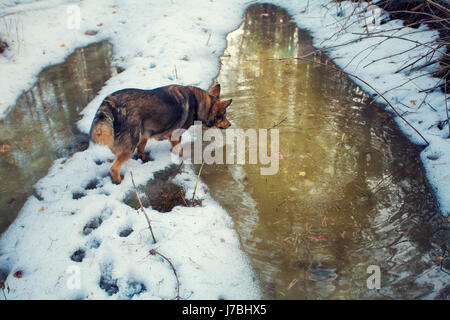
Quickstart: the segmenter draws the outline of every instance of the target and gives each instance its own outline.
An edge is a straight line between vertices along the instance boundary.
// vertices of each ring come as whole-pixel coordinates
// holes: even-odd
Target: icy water
[[[79,119],[79,113],[96,95],[103,85],[111,76],[114,71],[111,66],[112,46],[107,42],[100,42],[77,50],[67,58],[64,63],[48,67],[39,74],[38,80],[34,86],[19,97],[16,104],[10,111],[7,117],[0,122],[0,156],[0,233],[4,231],[14,219],[27,198],[33,193],[33,185],[46,174],[53,161],[58,158],[65,157],[88,146],[88,138],[77,130],[76,123]]]
[[[222,86],[223,99],[232,98],[233,102],[227,113],[233,128],[276,128],[280,130],[280,165],[278,175],[262,176],[258,165],[204,165],[202,178],[210,188],[210,192],[233,217],[244,250],[249,257],[267,299],[304,299],[417,298],[448,297],[450,278],[444,247],[448,246],[449,232],[445,230],[433,195],[427,184],[419,156],[420,148],[408,142],[383,106],[372,104],[369,96],[342,74],[314,64],[286,58],[305,55],[313,50],[309,33],[296,27],[285,10],[267,4],[251,6],[245,13],[242,25],[227,36],[228,46],[221,60],[222,65],[217,80]],[[372,265],[379,266],[381,273],[381,290],[367,288],[368,268]],[[438,282],[448,289],[440,292],[433,287]]]

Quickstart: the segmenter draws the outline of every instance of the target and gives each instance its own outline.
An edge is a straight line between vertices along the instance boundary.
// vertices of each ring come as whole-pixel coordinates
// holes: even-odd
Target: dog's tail
[[[105,99],[97,111],[92,124],[90,132],[90,136],[93,142],[99,144],[105,145],[112,149],[114,142],[114,119],[113,110],[114,106],[112,101]]]

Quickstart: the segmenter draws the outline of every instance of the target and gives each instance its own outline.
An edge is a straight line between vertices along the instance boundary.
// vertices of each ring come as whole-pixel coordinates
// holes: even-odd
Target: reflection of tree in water
[[[229,36],[229,44],[222,62],[222,69],[218,79],[223,85],[224,94],[234,99],[228,117],[241,128],[266,128],[286,117],[280,129],[280,150],[288,159],[280,161],[280,170],[278,176],[260,177],[258,167],[244,166],[247,177],[246,191],[257,201],[259,223],[247,226],[238,209],[235,217],[238,226],[246,226],[250,230],[240,230],[246,248],[267,285],[286,289],[293,278],[302,278],[302,285],[291,288],[288,293],[290,297],[330,297],[336,292],[351,297],[360,297],[365,292],[366,266],[372,263],[381,265],[384,271],[406,271],[407,277],[386,276],[385,280],[389,285],[388,295],[392,297],[415,297],[431,291],[425,287],[407,292],[401,288],[421,275],[425,264],[421,259],[424,253],[429,254],[430,238],[428,219],[439,216],[434,197],[427,187],[417,149],[400,133],[390,114],[384,111],[343,74],[324,67],[296,60],[272,59],[305,55],[313,50],[309,35],[292,24],[280,22],[290,20],[285,10],[268,5],[257,5],[249,8],[245,15],[245,21],[237,31]],[[333,279],[311,282],[310,277],[326,277],[327,273],[336,275],[344,287],[336,288]],[[309,241],[308,236],[325,237],[326,241]],[[305,170],[306,176],[300,179],[297,173]],[[412,263],[400,263],[404,257]],[[233,204],[226,207],[232,211]],[[272,292],[271,297],[278,296]]]
[[[29,90],[23,93],[18,99],[16,104],[5,119],[0,121],[0,144],[7,144],[11,146],[11,151],[0,153],[0,176],[2,180],[0,190],[0,232],[4,230],[13,220],[18,211],[32,191],[32,186],[45,175],[53,160],[67,155],[83,147],[87,139],[77,130],[76,123],[79,113],[92,99],[111,75],[111,46],[106,42],[102,42],[77,50],[67,58],[65,63],[47,68],[40,73],[37,83]]]

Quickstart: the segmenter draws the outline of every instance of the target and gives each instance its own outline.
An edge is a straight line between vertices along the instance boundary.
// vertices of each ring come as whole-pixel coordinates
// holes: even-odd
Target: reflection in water
[[[440,271],[433,258],[432,242],[449,236],[447,232],[443,234],[435,233],[439,228],[440,216],[434,198],[427,185],[419,157],[419,149],[407,141],[399,131],[390,114],[380,106],[372,104],[370,97],[343,75],[320,66],[292,59],[272,59],[306,55],[313,49],[308,33],[295,27],[285,10],[264,4],[252,6],[246,11],[243,24],[227,38],[228,46],[222,58],[222,66],[217,82],[222,84],[223,99],[234,98],[228,116],[235,128],[270,128],[286,117],[286,121],[280,123],[280,168],[277,175],[261,177],[259,166],[246,165],[236,166],[216,165],[203,167],[202,179],[209,185],[212,194],[233,216],[243,247],[250,257],[254,268],[259,276],[266,298],[317,299],[380,298],[414,298],[423,297],[433,292],[433,285],[427,284],[417,285],[416,280],[431,268],[441,277],[437,280],[450,282],[448,275]],[[368,265],[379,265],[382,273],[381,288],[378,292],[366,288]]]
[[[33,192],[32,188],[35,183],[44,176],[55,159],[66,156],[87,146],[87,137],[81,134],[76,127],[79,113],[94,97],[111,75],[112,69],[110,64],[112,53],[112,46],[106,42],[101,42],[77,50],[67,58],[65,63],[49,67],[40,73],[37,83],[29,90],[23,93],[18,99],[16,104],[5,119],[0,121],[0,143],[4,148],[0,155],[0,232],[4,231],[13,220],[29,195]]]

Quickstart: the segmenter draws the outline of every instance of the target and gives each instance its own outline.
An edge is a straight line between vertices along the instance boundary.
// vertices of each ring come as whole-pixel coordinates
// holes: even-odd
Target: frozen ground
[[[147,208],[159,243],[153,245],[143,215],[123,204],[124,195],[132,190],[130,170],[139,185],[152,178],[154,172],[170,165],[169,142],[152,142],[148,146],[156,160],[145,164],[132,159],[123,166],[124,182],[118,186],[112,184],[107,174],[112,156],[105,148],[94,146],[66,160],[61,159],[55,162],[48,175],[36,185],[38,196],[30,197],[16,220],[0,240],[0,266],[8,272],[23,271],[22,278],[8,277],[9,298],[86,298],[90,299],[117,298],[174,298],[176,291],[176,280],[167,262],[147,253],[154,248],[172,260],[180,278],[181,297],[185,299],[257,298],[261,295],[247,260],[241,249],[229,215],[211,199],[201,186],[199,195],[206,197],[202,207],[191,208],[177,207],[171,212],[163,214]],[[23,89],[29,88],[43,67],[60,62],[76,48],[107,38],[114,46],[114,62],[127,70],[108,81],[98,96],[86,107],[80,129],[87,132],[98,105],[107,94],[125,87],[151,88],[172,83],[208,88],[219,69],[219,58],[226,46],[225,36],[239,25],[246,6],[256,3],[243,0],[189,1],[137,1],[124,0],[68,1],[60,0],[34,1],[6,0],[0,4],[2,23],[9,27],[2,30],[2,38],[9,39],[10,48],[0,59],[1,74],[7,76],[0,89],[0,112],[5,114]],[[427,76],[406,84],[399,90],[387,92],[386,97],[401,111],[410,111],[405,116],[431,143],[421,154],[429,180],[439,198],[442,213],[447,216],[450,212],[450,141],[447,137],[447,127],[440,131],[435,125],[437,121],[446,119],[443,93],[435,92],[427,96],[427,101],[436,111],[419,104],[425,96],[419,91],[433,86],[436,80]],[[381,60],[364,68],[367,62],[415,46],[414,42],[392,39],[352,60],[353,55],[375,43],[373,38],[327,50],[339,66],[361,77],[383,92],[412,78],[418,74],[395,73],[395,65],[406,56]],[[354,15],[346,23],[351,24],[346,33],[339,33],[346,15],[353,11],[355,4],[344,3],[341,12],[326,0],[308,1],[281,1],[267,1],[287,8],[299,26],[311,31],[316,47],[334,46],[354,40],[358,36],[348,33],[365,31]],[[187,167],[177,179],[192,195],[196,175]],[[71,29],[66,25],[70,19],[69,5],[76,5],[80,10],[80,28]],[[411,40],[428,41],[438,35],[434,32],[407,35]],[[398,124],[414,142],[424,143],[399,119]],[[401,25],[398,20],[380,26],[375,24],[370,28],[389,29]],[[78,289],[71,286],[77,269],[82,283]],[[82,262],[73,262],[71,256],[80,256],[80,249],[85,252]],[[98,179],[97,188],[85,190],[94,178]],[[130,228],[134,231],[127,237],[118,236],[122,231]],[[410,55],[424,49],[417,48],[404,54]],[[79,199],[72,199],[78,193],[86,194]],[[373,93],[371,89],[361,84],[368,92]]]

